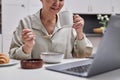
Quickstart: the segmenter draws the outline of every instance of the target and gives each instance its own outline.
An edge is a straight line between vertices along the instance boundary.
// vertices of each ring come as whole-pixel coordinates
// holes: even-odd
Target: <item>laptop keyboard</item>
[[[66,71],[70,71],[74,72],[81,73],[87,72],[88,68],[89,68],[90,64],[86,64],[88,65],[85,65],[74,67],[67,69],[66,70]]]

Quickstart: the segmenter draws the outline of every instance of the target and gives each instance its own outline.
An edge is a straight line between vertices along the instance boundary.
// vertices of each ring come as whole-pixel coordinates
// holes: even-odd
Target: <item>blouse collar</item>
[[[40,13],[41,15],[40,11],[40,9],[38,12],[33,15],[34,16],[36,17],[36,20],[35,20],[38,24],[40,26],[33,26],[34,29],[41,30],[45,33],[47,33],[47,32],[42,23],[40,17]],[[57,13],[57,18],[58,16],[57,21],[53,34],[54,33],[58,30],[62,28],[60,24],[59,15]]]

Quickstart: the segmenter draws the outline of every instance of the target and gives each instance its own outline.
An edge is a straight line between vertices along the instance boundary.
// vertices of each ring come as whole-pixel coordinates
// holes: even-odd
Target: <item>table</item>
[[[45,69],[46,66],[57,65],[55,64],[44,64],[42,68],[36,69],[28,69],[30,70],[26,69],[21,69],[19,62],[17,65],[6,67],[0,67],[0,80],[120,80],[120,69],[112,71],[102,74],[88,78],[84,78],[76,76],[66,74],[57,72],[51,71]],[[58,64],[61,64],[75,61],[82,60],[86,60],[86,58],[82,59],[65,59],[60,63]]]

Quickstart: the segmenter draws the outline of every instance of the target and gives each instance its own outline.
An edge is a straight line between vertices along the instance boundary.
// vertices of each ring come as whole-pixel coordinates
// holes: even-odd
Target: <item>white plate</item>
[[[0,67],[9,66],[11,66],[19,63],[19,61],[18,60],[10,59],[10,62],[6,64],[0,64]]]

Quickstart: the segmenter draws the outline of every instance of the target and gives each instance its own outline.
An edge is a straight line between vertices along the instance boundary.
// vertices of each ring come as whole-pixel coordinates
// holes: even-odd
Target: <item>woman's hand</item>
[[[73,21],[74,21],[73,27],[76,31],[77,35],[77,39],[79,40],[83,39],[83,31],[84,23],[84,19],[82,18],[78,15],[74,15],[73,17]]]
[[[35,36],[32,30],[30,29],[23,29],[22,33],[21,36],[22,34],[22,39],[24,43],[23,50],[25,53],[30,53],[31,52],[33,47],[35,43]]]

